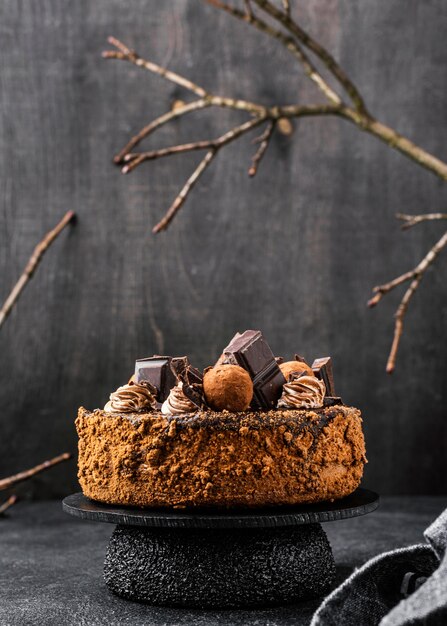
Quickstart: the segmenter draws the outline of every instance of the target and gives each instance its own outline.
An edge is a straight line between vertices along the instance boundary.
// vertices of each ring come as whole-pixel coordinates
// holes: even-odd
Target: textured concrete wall
[[[414,266],[440,234],[440,225],[423,225],[406,234],[399,232],[394,213],[446,209],[447,193],[440,181],[376,140],[338,119],[308,119],[295,124],[292,138],[276,136],[254,180],[245,175],[253,150],[248,137],[221,152],[168,232],[154,238],[150,232],[200,158],[196,153],[147,164],[125,178],[111,165],[112,156],[138,128],[166,110],[173,99],[190,97],[180,89],[126,63],[99,58],[111,33],[137,48],[143,55],[188,76],[215,92],[270,103],[313,102],[321,98],[291,58],[277,43],[198,1],[89,0],[2,0],[0,14],[0,299],[6,297],[39,237],[69,208],[78,211],[79,223],[56,242],[0,334],[0,476],[23,468],[77,444],[73,423],[77,406],[102,406],[110,392],[130,376],[135,358],[158,352],[189,355],[199,367],[212,363],[235,330],[262,328],[276,354],[334,355],[337,389],[347,402],[363,408],[369,461],[366,484],[385,493],[445,493],[447,419],[445,258],[426,276],[408,314],[396,375],[391,379],[384,372],[398,294],[389,297],[373,312],[364,307],[372,287]],[[313,0],[298,7],[304,25],[332,51],[360,87],[373,114],[434,153],[446,159],[447,57],[447,12],[444,0],[365,0]],[[219,110],[193,115],[162,130],[146,144],[156,146],[215,136],[245,118],[233,112]],[[74,464],[41,476],[26,488],[39,496],[55,495],[76,489]]]

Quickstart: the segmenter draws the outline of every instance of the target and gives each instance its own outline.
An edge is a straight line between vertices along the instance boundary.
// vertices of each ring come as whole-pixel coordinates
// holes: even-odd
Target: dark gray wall
[[[439,225],[431,224],[402,235],[393,216],[397,211],[420,212],[447,207],[447,190],[434,176],[344,122],[332,118],[297,122],[293,138],[276,137],[254,181],[245,174],[253,149],[247,138],[222,151],[168,232],[156,237],[149,233],[196,164],[199,155],[177,157],[153,163],[124,178],[111,166],[111,157],[137,129],[168,108],[170,100],[188,95],[157,77],[121,62],[100,60],[107,36],[113,34],[136,47],[142,54],[192,78],[215,92],[271,103],[316,100],[319,96],[281,46],[200,2],[173,0],[164,2],[104,0],[3,0],[0,5],[0,300],[6,297],[38,239],[70,208],[79,213],[78,225],[57,241],[0,334],[0,477],[67,449],[75,451],[76,439],[73,423],[78,405],[102,406],[109,392],[129,378],[135,358],[156,353],[188,354],[199,367],[212,363],[235,330],[262,328],[276,354],[334,355],[338,390],[346,401],[363,408],[369,461],[366,484],[386,493],[445,493],[447,468],[445,258],[427,275],[409,311],[396,374],[391,379],[384,372],[398,294],[387,298],[374,312],[365,308],[371,287],[414,266],[441,233]],[[445,1],[389,0],[314,0],[299,4],[303,23],[328,46],[355,79],[376,115],[440,157],[447,158],[447,46],[447,11]],[[243,117],[217,109],[169,126],[150,140],[152,146],[217,135]],[[39,495],[58,495],[76,489],[74,463],[41,476],[24,489]]]

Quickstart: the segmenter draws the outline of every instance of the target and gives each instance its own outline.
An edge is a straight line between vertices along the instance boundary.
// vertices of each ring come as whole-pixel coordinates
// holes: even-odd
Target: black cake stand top
[[[324,502],[315,504],[267,508],[224,511],[220,510],[199,510],[189,511],[126,507],[105,504],[90,500],[81,493],[70,495],[63,500],[63,511],[80,519],[124,525],[163,528],[256,528],[279,527],[335,521],[360,516],[374,511],[379,505],[378,493],[359,487],[355,492],[345,498],[332,502]]]

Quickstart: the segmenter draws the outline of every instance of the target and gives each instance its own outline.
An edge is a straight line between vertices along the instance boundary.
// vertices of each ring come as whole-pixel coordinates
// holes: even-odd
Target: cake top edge
[[[260,330],[247,330],[235,334],[215,363],[202,371],[192,366],[187,356],[178,357],[157,355],[136,359],[134,372],[129,381],[111,393],[104,407],[104,413],[116,415],[136,415],[161,412],[165,417],[199,415],[203,412],[236,415],[241,416],[257,412],[301,410],[318,410],[330,406],[344,404],[335,393],[332,363],[331,357],[320,357],[308,362],[303,357],[297,354],[290,360],[275,356]]]
[[[361,414],[360,410],[356,407],[340,404],[333,404],[335,405],[315,408],[280,408],[262,411],[258,410],[252,410],[239,412],[204,410],[197,410],[176,415],[165,415],[161,410],[151,411],[138,411],[132,412],[112,413],[100,408],[90,410],[84,407],[80,407],[78,411],[78,416],[93,417],[99,417],[109,419],[126,419],[130,421],[138,421],[159,419],[163,419],[167,421],[201,419],[210,421],[217,419],[224,421],[227,420],[264,420],[266,421],[291,418],[295,419],[299,417],[306,418],[313,416],[335,417],[337,415],[351,413]]]

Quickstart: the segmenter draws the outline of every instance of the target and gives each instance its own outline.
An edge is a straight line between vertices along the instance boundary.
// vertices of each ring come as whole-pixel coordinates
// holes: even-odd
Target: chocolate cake
[[[359,485],[366,460],[360,410],[343,405],[341,399],[326,393],[328,388],[334,393],[331,359],[317,359],[312,366],[303,366],[302,356],[282,364],[280,359],[274,357],[258,330],[236,335],[213,368],[205,370],[204,379],[200,371],[191,367],[187,358],[155,357],[137,361],[136,372],[129,382],[112,394],[104,409],[88,410],[80,407],[76,423],[79,439],[79,481],[86,497],[103,502],[144,507],[253,507],[287,505],[338,499],[350,494]],[[227,400],[229,407],[244,406],[245,410],[229,410],[224,406]],[[150,381],[143,378],[150,362]]]

